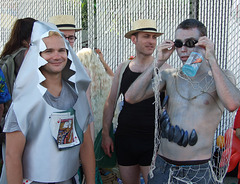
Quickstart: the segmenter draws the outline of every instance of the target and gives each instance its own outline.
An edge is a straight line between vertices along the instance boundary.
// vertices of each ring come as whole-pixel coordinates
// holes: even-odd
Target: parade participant
[[[156,160],[155,168],[153,171],[153,177],[149,181],[150,184],[155,183],[208,183],[215,183],[215,179],[209,162],[211,157],[215,131],[221,119],[224,107],[230,111],[236,110],[240,104],[240,91],[236,88],[234,75],[228,70],[222,70],[219,66],[215,54],[213,42],[207,36],[207,30],[203,23],[194,19],[188,19],[179,24],[175,33],[175,41],[166,40],[158,47],[158,55],[156,64],[159,69],[166,62],[175,49],[180,59],[185,64],[191,53],[197,48],[204,58],[195,76],[191,77],[188,76],[178,69],[170,69],[164,70],[160,73],[161,79],[158,85],[159,89],[166,89],[166,93],[169,97],[168,102],[167,109],[162,115],[162,119],[160,119],[161,127],[161,136],[158,154]],[[126,101],[132,104],[139,102],[154,95],[151,81],[153,76],[154,66],[150,66],[133,84],[129,89],[125,95]]]
[[[33,25],[36,20],[32,18],[28,17],[27,18],[19,19],[16,20],[11,31],[9,40],[8,41],[4,46],[3,50],[0,57],[0,62],[1,68],[6,79],[6,83],[9,91],[12,96],[12,94],[13,86],[17,75],[24,58],[28,50],[32,31]],[[4,103],[4,111],[3,116],[4,118],[11,104],[11,100],[6,103]],[[5,143],[5,134],[1,132],[2,136],[1,137],[1,143]],[[4,124],[4,119],[2,123]]]
[[[104,68],[102,64],[97,57],[93,50],[89,48],[83,48],[77,52],[77,55],[80,60],[85,67],[86,67],[89,72],[90,77],[92,81],[90,86],[91,102],[94,118],[94,131],[95,139],[102,127],[102,123],[103,111],[104,104],[109,93],[112,82],[112,78],[111,77]]]
[[[86,96],[86,92],[90,80],[84,68],[70,46],[66,43],[58,30],[55,26],[45,23],[37,21],[34,25],[31,40],[31,45],[16,79],[13,91],[13,101],[6,118],[6,123],[4,127],[4,132],[6,132],[6,162],[7,178],[8,184],[13,184],[26,182],[34,184],[37,183],[62,183],[60,184],[74,183],[75,177],[80,163],[79,154],[82,160],[90,158],[95,152],[82,152],[80,146],[83,142],[83,134],[90,136],[88,125],[92,120],[91,110]],[[92,140],[86,143],[93,147]],[[86,160],[86,162],[91,162],[91,160]],[[21,110],[24,106],[24,111]]]
[[[147,183],[147,176],[151,162],[153,152],[154,140],[154,98],[150,98],[137,104],[132,105],[124,100],[123,104],[124,104],[118,118],[118,124],[115,136],[115,144],[117,159],[121,177],[124,184],[136,183],[140,183],[140,173],[142,173],[145,183]],[[105,153],[111,158],[111,152],[114,152],[114,147],[113,142],[109,134],[117,99],[121,93],[124,95],[128,88],[137,77],[148,68],[148,66],[152,65],[154,58],[152,55],[155,49],[158,37],[164,33],[157,32],[155,20],[145,19],[141,19],[133,22],[132,30],[126,33],[125,37],[131,40],[135,46],[136,56],[133,60],[125,62],[119,65],[115,74],[114,77],[110,93],[107,99],[104,107],[102,139],[102,146]],[[167,68],[169,66],[165,64]]]
[[[75,21],[74,16],[70,15],[57,15],[49,18],[49,22],[56,25],[58,28],[63,34],[65,39],[68,40],[69,43],[72,48],[74,47],[74,44],[77,38],[75,34],[77,32],[81,30],[81,28],[77,28],[75,24]],[[80,166],[79,173],[80,177],[82,178],[83,173],[82,170],[82,168],[84,172],[86,181],[92,181],[93,178],[92,171],[93,170],[95,169],[95,165],[93,163],[94,158],[88,158],[93,161],[89,163],[82,163],[84,164]],[[94,124],[93,122],[88,126],[90,126],[91,140],[94,141],[94,136],[95,138],[94,131]],[[90,95],[91,97],[90,91],[90,87],[87,91],[87,95],[90,106],[91,108],[91,102]],[[91,152],[94,150],[87,150],[89,149],[93,149],[87,145],[81,148],[87,152]],[[86,136],[85,140],[88,142],[88,136]],[[88,73],[89,75],[89,71],[86,69]],[[82,159],[85,160],[87,159]]]

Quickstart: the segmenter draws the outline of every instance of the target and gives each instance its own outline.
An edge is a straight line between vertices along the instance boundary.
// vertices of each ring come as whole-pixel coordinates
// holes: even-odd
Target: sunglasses
[[[174,45],[176,46],[174,47],[181,48],[183,46],[185,46],[191,48],[195,47],[195,45],[198,41],[193,39],[189,39],[183,44],[184,43],[180,40],[175,40]]]

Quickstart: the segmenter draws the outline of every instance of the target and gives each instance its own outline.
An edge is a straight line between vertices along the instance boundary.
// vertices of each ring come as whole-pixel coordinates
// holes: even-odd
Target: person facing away
[[[29,45],[32,31],[33,25],[36,20],[32,18],[28,17],[25,18],[19,19],[18,18],[15,22],[11,31],[9,40],[8,41],[4,46],[3,50],[0,56],[0,58],[2,58],[13,53],[18,50],[18,49],[23,47],[25,48],[29,48]]]
[[[232,112],[238,108],[240,104],[240,91],[236,88],[234,75],[228,70],[222,70],[217,62],[214,49],[214,44],[207,36],[207,30],[203,23],[194,19],[187,19],[178,25],[175,34],[175,41],[169,40],[165,40],[158,48],[157,67],[161,68],[175,50],[184,65],[192,51],[199,49],[204,58],[195,76],[191,78],[178,69],[166,69],[161,72],[161,80],[158,85],[160,90],[166,88],[166,93],[169,97],[166,112],[161,114],[166,124],[162,123],[161,136],[158,154],[156,160],[155,167],[149,183],[186,183],[186,181],[194,183],[215,183],[208,161],[210,160],[212,152],[212,148],[214,137],[214,133],[221,119],[224,108]],[[135,81],[125,94],[125,100],[131,104],[137,103],[154,95],[151,81],[153,74],[154,66],[149,66],[147,70]],[[167,126],[174,130],[174,135],[173,140],[168,138],[172,133],[166,129]]]
[[[124,100],[124,104],[118,118],[118,124],[115,135],[115,145],[118,165],[119,167],[121,178],[124,184],[134,183],[135,184],[140,182],[140,173],[142,173],[146,184],[147,182],[147,176],[153,153],[154,129],[154,98],[149,98],[137,104],[131,105]],[[120,80],[120,75],[123,63],[119,65],[115,74],[111,88],[111,90],[104,107],[103,118],[102,147],[105,153],[110,157],[114,149],[113,141],[109,135],[111,125],[116,105],[116,100],[121,92],[124,95],[130,85],[147,67],[153,63],[154,58],[152,55],[156,47],[157,37],[163,34],[157,31],[155,20],[147,19],[141,19],[133,22],[132,30],[126,33],[125,37],[131,40],[135,46],[136,56],[128,65],[123,74],[121,81]],[[118,87],[120,84],[120,91],[118,95]],[[169,67],[166,63],[164,66]]]
[[[32,31],[33,25],[36,20],[32,18],[28,17],[25,18],[19,19],[18,18],[15,22],[11,31],[9,40],[7,42],[4,46],[3,50],[0,56],[0,63],[2,71],[5,77],[6,84],[10,94],[11,96],[13,92],[13,86],[19,70],[21,65],[28,50]],[[5,159],[5,133],[1,131],[3,127],[5,122],[5,116],[12,102],[12,100],[10,100],[5,103],[1,106],[4,106],[3,111],[3,117],[1,123],[1,128],[0,139],[2,150],[1,158]],[[4,163],[2,168],[2,172],[5,172],[5,163]],[[1,183],[5,181],[5,180],[1,175],[0,182]]]
[[[112,81],[112,77],[108,74],[103,65],[97,57],[93,50],[89,48],[83,48],[77,52],[77,55],[80,60],[84,66],[88,69],[90,77],[92,81],[90,85],[90,89],[92,110],[94,115],[94,128],[95,132],[94,135],[97,135],[102,127],[102,123],[103,111],[104,104],[109,93]]]
[[[12,96],[13,85],[18,72],[29,47],[30,40],[32,31],[33,25],[36,20],[32,18],[28,17],[27,18],[19,19],[16,20],[11,31],[9,40],[8,41],[4,46],[3,50],[0,56],[1,64],[1,68],[6,79],[6,83],[9,91]],[[11,99],[10,101],[4,104],[4,111],[3,116],[4,114],[4,117],[8,110],[11,103]],[[9,59],[9,58],[13,57],[13,60]],[[5,138],[1,141],[4,142]]]
[[[37,21],[34,25],[31,40],[31,45],[16,79],[13,92],[13,102],[8,112],[4,129],[6,133],[6,156],[7,184],[20,184],[26,182],[34,184],[37,183],[51,183],[68,184],[75,183],[74,178],[78,170],[80,162],[79,157],[86,158],[90,155],[94,156],[94,152],[82,152],[79,145],[83,143],[83,135],[90,131],[88,125],[92,120],[91,110],[87,98],[86,93],[90,80],[84,68],[72,49],[67,42],[65,42],[58,29],[53,25]],[[84,157],[83,154],[89,154]],[[24,106],[24,111],[21,110]]]
[[[75,21],[74,16],[70,15],[57,15],[55,16],[49,17],[49,22],[57,26],[58,29],[63,33],[64,37],[69,43],[72,48],[74,47],[74,44],[77,38],[74,34],[82,29],[81,28],[77,28],[75,24]],[[86,160],[86,158],[81,158],[82,161],[83,171],[85,175],[86,182],[93,182],[94,179],[95,181],[95,175],[93,171],[95,171],[95,157],[91,157],[91,153]],[[89,124],[90,128],[91,140],[87,139],[90,137],[87,135],[87,131],[84,138],[84,144],[83,142],[82,148],[86,153],[85,155],[87,156],[87,151],[88,152],[94,152],[94,148],[87,143],[90,141],[94,142],[94,124],[93,122]],[[87,91],[87,95],[90,106],[91,106],[91,102],[90,95],[91,97],[90,90],[90,85]],[[90,72],[86,69],[88,73]]]

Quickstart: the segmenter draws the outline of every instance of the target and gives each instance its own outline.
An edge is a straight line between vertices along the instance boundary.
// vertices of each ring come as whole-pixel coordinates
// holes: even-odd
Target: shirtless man
[[[197,73],[194,77],[189,77],[185,75],[179,69],[166,69],[161,72],[161,76],[162,80],[159,84],[160,89],[166,89],[166,92],[169,97],[167,109],[167,115],[164,119],[168,122],[168,127],[172,127],[177,135],[169,140],[169,133],[164,128],[167,126],[161,124],[162,129],[161,141],[155,165],[156,167],[153,172],[154,177],[149,180],[149,183],[163,183],[167,182],[174,183],[185,183],[190,181],[194,183],[215,183],[210,171],[208,162],[211,157],[214,133],[221,119],[224,108],[232,112],[238,108],[240,104],[240,92],[235,86],[235,80],[234,76],[230,71],[221,69],[218,64],[214,51],[214,45],[212,41],[207,38],[207,31],[205,25],[194,19],[187,19],[178,26],[175,33],[175,42],[168,40],[164,41],[158,48],[158,59],[157,64],[159,68],[166,62],[175,49],[183,64],[186,62],[191,52],[196,48],[200,50],[205,59],[203,60]],[[130,103],[136,103],[154,95],[151,82],[154,67],[151,65],[131,86],[125,95],[125,100]],[[180,172],[192,168],[198,168],[192,171],[192,175],[188,172]],[[183,135],[181,136],[176,132],[183,129]],[[198,179],[193,175],[198,174]],[[178,139],[180,136],[181,140]]]

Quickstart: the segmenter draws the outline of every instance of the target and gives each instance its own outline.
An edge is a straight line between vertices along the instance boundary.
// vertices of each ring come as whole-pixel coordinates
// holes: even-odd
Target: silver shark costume
[[[46,47],[42,39],[48,36],[50,31],[61,33],[54,25],[47,23],[38,21],[34,23],[31,39],[31,45],[18,74],[14,85],[13,96],[13,101],[6,117],[6,124],[11,123],[11,117],[15,115],[20,129],[26,139],[25,148],[23,154],[23,178],[33,181],[40,182],[59,182],[68,180],[76,174],[79,166],[79,157],[80,145],[83,140],[83,134],[86,130],[88,125],[93,119],[86,95],[86,91],[89,85],[90,80],[83,66],[67,41],[64,43],[68,51],[68,60],[67,64],[62,72],[62,79],[75,89],[77,96],[76,104],[68,111],[61,109],[57,109],[51,106],[44,100],[43,95],[46,93],[47,89],[41,85],[41,82],[45,80],[45,78],[40,71],[39,68],[48,63],[40,56],[40,52],[44,51]],[[76,137],[70,146],[60,149],[55,133],[59,131],[54,124],[54,119],[59,114],[58,120],[71,118],[73,135]],[[71,127],[69,121],[67,125]]]

